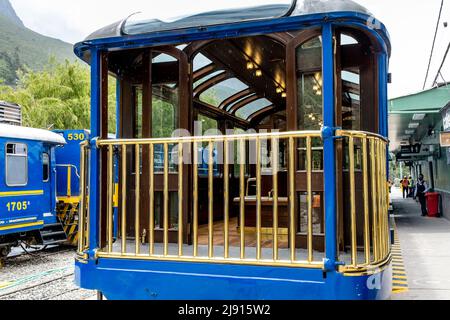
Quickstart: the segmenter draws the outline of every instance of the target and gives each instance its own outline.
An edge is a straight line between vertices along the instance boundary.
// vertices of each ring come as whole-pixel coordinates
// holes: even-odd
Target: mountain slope
[[[19,26],[25,27],[24,26],[24,25],[20,18],[17,15],[9,0],[0,0],[0,14],[7,18],[12,22]]]
[[[50,57],[53,56],[58,60],[62,60],[66,59],[73,60],[75,59],[72,49],[72,45],[56,39],[44,36],[25,27],[20,19],[15,12],[8,0],[0,0],[0,78],[8,84],[14,84],[17,78],[17,70],[23,69],[27,67],[33,70],[40,70],[48,62]]]

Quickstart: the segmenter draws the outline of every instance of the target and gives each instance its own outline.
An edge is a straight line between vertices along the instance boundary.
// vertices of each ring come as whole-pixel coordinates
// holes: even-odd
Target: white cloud
[[[154,17],[166,18],[220,8],[252,5],[266,3],[272,3],[276,0],[173,0],[130,0],[126,1],[108,0],[80,0],[76,1],[46,0],[10,0],[26,26],[38,32],[73,43],[83,39],[92,32],[102,27],[138,11],[150,12]],[[390,96],[393,97],[421,90],[423,85],[440,2],[440,0],[397,0],[393,1],[367,0],[357,1],[365,6],[380,20],[386,24],[392,38],[393,52],[391,62],[391,70],[394,82],[390,87]],[[444,29],[442,25],[443,20],[450,23],[450,3],[445,3],[433,61],[428,84],[434,79],[450,38],[450,26]],[[450,56],[442,72],[445,80],[450,81]],[[290,0],[278,0],[288,4]]]

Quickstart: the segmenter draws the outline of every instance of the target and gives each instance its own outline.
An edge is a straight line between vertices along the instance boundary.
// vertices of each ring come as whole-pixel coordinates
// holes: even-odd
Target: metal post
[[[90,142],[91,148],[89,186],[89,202],[90,220],[89,241],[90,245],[89,252],[90,257],[95,257],[95,251],[99,246],[99,228],[100,206],[100,151],[95,144],[100,135],[101,123],[101,112],[100,108],[101,90],[101,53],[98,49],[94,48],[91,51],[91,138]]]
[[[324,182],[325,208],[326,253],[325,270],[332,271],[336,270],[337,250],[337,216],[336,193],[336,153],[334,140],[335,132],[335,116],[334,57],[333,31],[331,23],[328,23],[323,26],[322,34],[323,42],[323,78],[324,126],[323,130],[324,146],[324,176],[327,177]]]

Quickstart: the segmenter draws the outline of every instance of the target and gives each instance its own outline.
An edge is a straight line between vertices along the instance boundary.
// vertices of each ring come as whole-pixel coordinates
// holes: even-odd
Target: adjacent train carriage
[[[82,146],[80,225],[76,280],[81,287],[100,291],[109,299],[385,299],[390,296],[392,275],[387,180],[387,90],[390,41],[386,28],[363,7],[350,0],[307,0],[241,9],[218,10],[166,22],[134,16],[101,29],[75,46],[76,54],[92,66],[91,139]],[[108,138],[108,82],[112,74],[117,80],[117,139]],[[115,157],[118,169],[117,197],[114,193]]]
[[[65,139],[59,135],[48,131],[23,127],[0,124],[0,167],[2,172],[0,182],[0,258],[6,257],[13,246],[17,246],[19,240],[32,244],[55,244],[65,240],[65,235],[56,213],[56,201],[55,148],[66,143]]]

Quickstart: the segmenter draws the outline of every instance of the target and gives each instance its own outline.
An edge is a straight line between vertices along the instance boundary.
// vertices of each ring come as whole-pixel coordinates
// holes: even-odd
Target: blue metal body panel
[[[44,223],[51,223],[56,221],[55,202],[55,177],[53,173],[55,168],[53,145],[37,141],[33,141],[0,137],[0,169],[2,173],[0,181],[0,236],[26,232],[43,228]],[[25,186],[13,187],[7,185],[6,180],[6,145],[10,143],[21,143],[27,145],[28,181]],[[50,176],[49,181],[43,182],[43,153],[47,153],[50,158]]]
[[[57,193],[58,198],[67,196],[68,184],[67,186],[68,180],[67,169],[66,165],[73,165],[76,169],[72,168],[71,175],[71,196],[79,196],[79,179],[77,175],[80,171],[80,143],[81,143],[89,139],[89,133],[85,130],[54,130],[53,132],[57,133],[63,136],[68,143],[64,146],[56,149],[56,157]]]
[[[330,300],[381,300],[390,298],[392,287],[391,283],[392,273],[390,267],[372,276],[349,277],[336,273],[328,273],[325,278],[322,270],[294,268],[282,268],[208,264],[182,263],[138,261],[107,259],[99,259],[98,262],[91,261],[87,264],[76,262],[75,277],[77,285],[87,289],[100,290],[109,300],[205,300],[313,300],[317,299]]]
[[[389,264],[371,276],[346,276],[338,272],[337,258],[336,185],[336,166],[333,154],[335,154],[334,83],[333,73],[334,68],[332,40],[334,26],[352,26],[369,32],[380,44],[384,58],[384,68],[380,65],[380,116],[380,128],[383,135],[387,136],[386,87],[386,63],[390,50],[389,36],[384,26],[380,23],[377,28],[368,28],[368,21],[374,18],[365,14],[350,12],[334,12],[325,14],[316,14],[267,20],[171,31],[154,34],[120,37],[87,41],[75,45],[75,53],[80,57],[90,61],[92,93],[91,106],[91,114],[90,201],[90,244],[87,261],[76,261],[76,283],[83,288],[102,291],[108,299],[192,299],[196,300],[211,299],[241,300],[256,299],[348,299],[352,300],[367,299],[388,299],[391,294],[392,272]],[[100,133],[100,51],[112,49],[128,49],[158,45],[186,43],[201,40],[239,37],[304,29],[313,27],[323,27],[324,87],[324,105],[325,111],[323,136],[325,141],[325,171],[326,249],[325,270],[294,268],[167,262],[137,260],[97,259],[95,253],[99,245],[99,151],[96,147],[96,140]],[[89,55],[84,55],[89,50]]]

